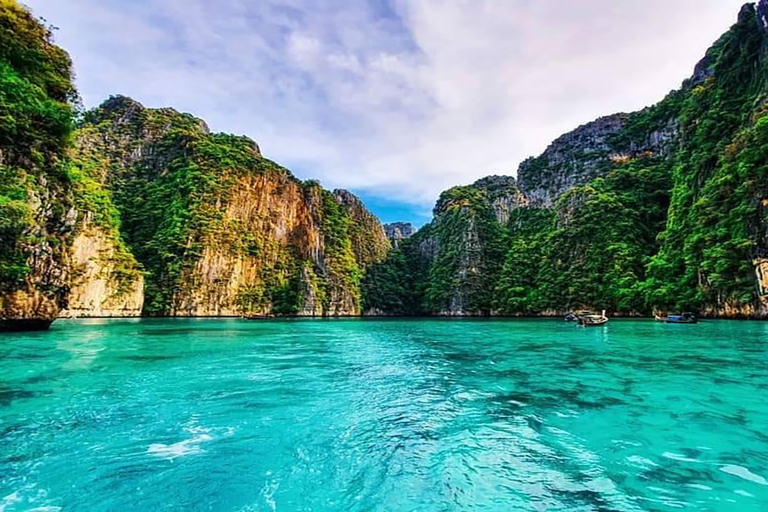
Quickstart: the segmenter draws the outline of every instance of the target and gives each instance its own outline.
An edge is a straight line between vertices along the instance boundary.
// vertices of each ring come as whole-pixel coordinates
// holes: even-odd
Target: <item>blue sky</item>
[[[293,170],[298,177],[319,179],[327,187],[353,189],[383,221],[425,222],[440,191],[491,174],[515,174],[520,161],[543,150],[557,136],[603,114],[635,110],[659,100],[688,76],[708,46],[735,21],[741,0],[380,0],[25,0],[34,12],[59,28],[55,38],[74,58],[78,86],[87,107],[94,107],[111,94],[126,94],[150,107],[173,107],[203,118],[213,130],[248,135],[258,142],[264,155]]]

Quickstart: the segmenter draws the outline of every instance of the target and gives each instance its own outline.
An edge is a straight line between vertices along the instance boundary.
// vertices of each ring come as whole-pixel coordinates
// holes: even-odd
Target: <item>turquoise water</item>
[[[50,332],[0,335],[0,511],[41,510],[407,511],[510,510],[628,511],[649,510],[767,511],[768,499],[768,322],[708,322],[693,326],[668,325],[645,321],[613,321],[606,327],[583,329],[554,320],[488,321],[388,321],[93,320],[56,322]]]

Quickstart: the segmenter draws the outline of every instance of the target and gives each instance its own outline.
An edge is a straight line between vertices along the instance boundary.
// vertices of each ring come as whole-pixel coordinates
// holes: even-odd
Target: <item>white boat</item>
[[[596,314],[589,314],[581,316],[578,316],[578,324],[585,327],[605,325],[609,320],[606,315],[606,311],[604,309],[600,315]]]

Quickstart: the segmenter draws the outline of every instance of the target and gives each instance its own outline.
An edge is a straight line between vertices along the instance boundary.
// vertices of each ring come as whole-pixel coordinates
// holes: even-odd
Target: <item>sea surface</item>
[[[768,511],[768,323],[715,321],[691,325],[669,325],[637,320],[614,320],[604,327],[584,329],[556,320],[143,320],[58,320],[48,333],[0,334],[0,511],[127,511],[131,510],[310,511]]]

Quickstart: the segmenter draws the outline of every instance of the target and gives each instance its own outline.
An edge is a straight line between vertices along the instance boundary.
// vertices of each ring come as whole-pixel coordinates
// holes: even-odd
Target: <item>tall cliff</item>
[[[123,317],[140,316],[143,307],[144,293],[144,278],[141,267],[127,246],[121,231],[120,213],[115,205],[109,185],[110,167],[90,141],[93,136],[92,130],[82,127],[75,132],[73,145],[68,152],[70,185],[78,215],[74,230],[74,237],[69,249],[69,290],[67,307],[60,312],[60,317]]]
[[[493,310],[493,287],[498,278],[506,247],[507,235],[502,224],[516,207],[528,204],[518,188],[514,178],[494,176],[481,180],[470,186],[454,187],[441,195],[434,210],[435,219],[409,238],[401,241],[385,262],[372,268],[364,281],[365,307],[368,314],[377,315],[397,314],[401,315],[437,314],[445,316],[488,316]]]
[[[77,132],[75,158],[100,195],[101,203],[88,205],[92,212],[99,205],[107,222],[96,223],[111,236],[110,250],[100,252],[101,269],[91,256],[92,276],[111,274],[107,288],[120,288],[120,279],[126,283],[120,293],[96,293],[105,287],[87,276],[82,286],[90,288],[103,309],[130,314],[143,295],[142,314],[178,316],[227,316],[243,314],[326,315],[354,315],[360,313],[360,281],[365,268],[384,259],[391,246],[381,225],[356,197],[345,191],[326,192],[315,182],[300,182],[285,169],[262,157],[258,146],[248,138],[211,133],[203,121],[170,109],[148,109],[130,98],[116,96],[88,114]],[[89,235],[90,253],[97,253],[98,236]],[[97,307],[90,312],[80,309],[78,314],[98,314]]]
[[[768,10],[768,2],[761,0],[757,6],[748,3],[741,10],[737,24],[716,43],[697,66],[694,76],[681,91],[662,102],[659,107],[674,113],[680,128],[679,145],[666,163],[672,182],[666,225],[658,237],[660,249],[648,262],[646,280],[642,288],[648,303],[654,307],[700,309],[708,314],[721,316],[768,317],[768,299],[763,279],[767,246],[765,205],[768,198],[768,108],[766,101],[768,78],[768,32],[765,15]]]
[[[713,316],[768,317],[768,107],[765,88],[768,83],[768,0],[743,6],[736,24],[709,49],[689,80],[659,103],[639,112],[603,117],[555,140],[542,155],[521,163],[517,178],[489,177],[470,186],[451,189],[438,200],[434,221],[397,248],[384,263],[372,269],[364,284],[366,308],[373,314],[401,314],[410,310],[428,314],[455,315],[504,314],[552,314],[579,307],[605,309],[622,314],[647,314],[654,310],[694,309]]]
[[[68,291],[68,245],[76,217],[67,173],[66,150],[69,144],[73,116],[71,105],[76,96],[71,77],[70,56],[52,43],[51,32],[14,0],[0,0],[0,328],[46,328],[66,302]]]

